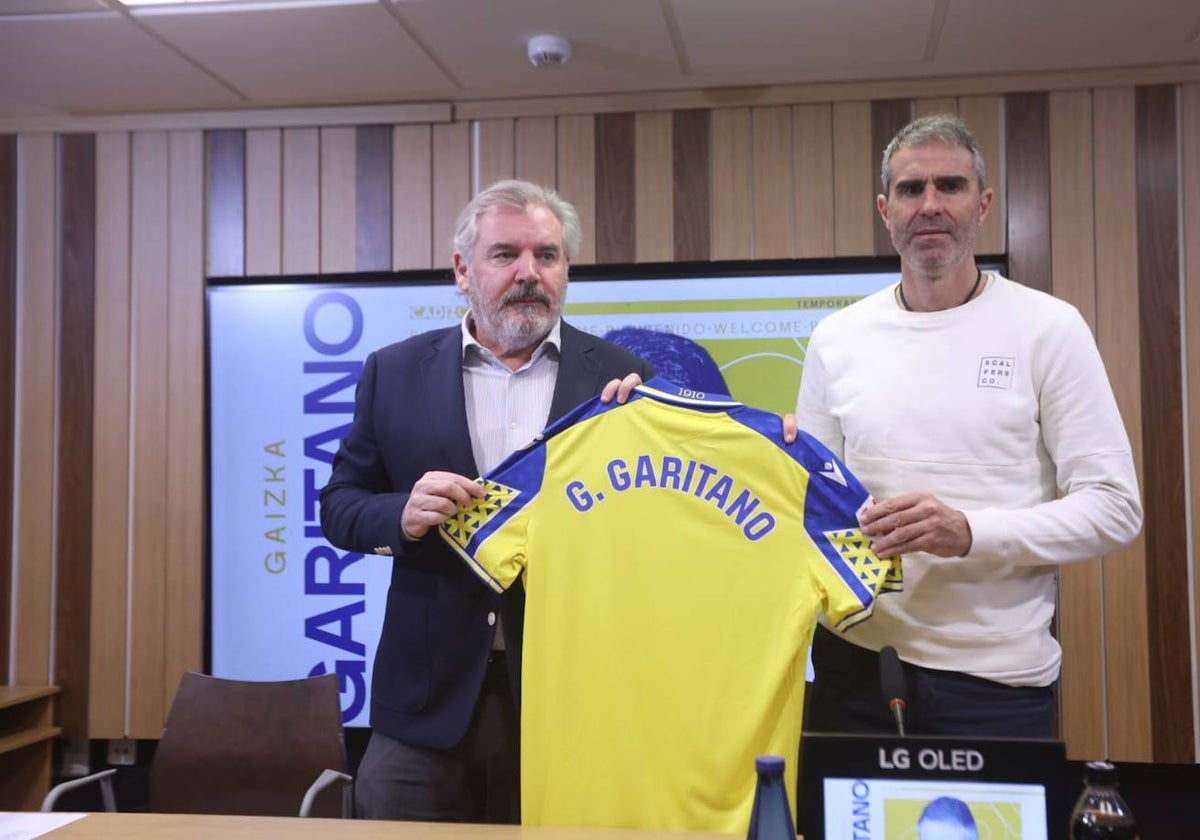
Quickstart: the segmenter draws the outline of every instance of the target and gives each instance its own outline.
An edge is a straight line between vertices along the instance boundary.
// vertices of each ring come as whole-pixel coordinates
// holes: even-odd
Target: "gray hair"
[[[985,166],[977,140],[960,119],[954,114],[943,113],[920,117],[908,123],[892,139],[883,152],[881,168],[881,182],[884,196],[889,195],[891,177],[890,162],[894,154],[902,149],[938,144],[965,149],[971,153],[980,191],[985,189]]]
[[[579,216],[573,205],[563,199],[551,188],[520,180],[502,180],[492,184],[477,194],[459,215],[454,229],[453,244],[454,251],[468,257],[473,253],[477,235],[477,219],[482,213],[495,208],[506,208],[525,211],[533,206],[544,206],[557,218],[562,227],[564,252],[569,263],[574,260],[580,251],[582,243],[582,230]]]

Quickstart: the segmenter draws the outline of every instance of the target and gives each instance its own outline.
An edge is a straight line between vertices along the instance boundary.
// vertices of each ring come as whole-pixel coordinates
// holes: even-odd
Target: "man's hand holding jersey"
[[[442,471],[426,472],[414,485],[401,514],[401,528],[403,537],[411,542],[422,539],[430,529],[438,527],[456,513],[459,508],[470,503],[472,499],[482,498],[487,494],[480,482],[458,474]],[[630,373],[622,379],[613,379],[603,387],[600,397],[602,402],[617,401],[620,405],[627,401],[635,388],[643,383],[637,373]]]
[[[968,553],[972,544],[972,536],[969,524],[963,513],[948,506],[931,493],[923,490],[898,495],[881,501],[863,511],[860,522],[864,534],[872,539],[872,546],[877,556],[885,559],[919,551],[942,557],[961,557]]]

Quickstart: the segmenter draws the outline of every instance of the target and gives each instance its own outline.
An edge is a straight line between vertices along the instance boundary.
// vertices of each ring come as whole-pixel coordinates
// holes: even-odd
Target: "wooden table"
[[[277,838],[325,840],[725,840],[745,835],[681,832],[643,831],[627,829],[567,828],[421,823],[281,817],[255,817],[134,813],[94,813],[45,835],[53,840],[65,840],[72,837],[105,840],[109,838],[162,838],[166,840],[212,840],[273,840]]]

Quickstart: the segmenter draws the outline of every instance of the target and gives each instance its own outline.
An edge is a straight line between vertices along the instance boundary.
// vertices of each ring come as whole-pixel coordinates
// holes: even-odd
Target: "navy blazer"
[[[327,541],[344,550],[392,555],[392,575],[372,679],[371,726],[381,734],[414,746],[450,748],[464,737],[481,691],[497,615],[502,611],[508,658],[518,687],[524,598],[523,587],[515,586],[501,597],[482,582],[433,530],[415,544],[401,540],[400,515],[413,485],[428,470],[448,471],[473,478],[477,476],[467,422],[462,371],[461,326],[428,332],[375,351],[367,357],[357,389],[354,420],[333,461],[331,479],[321,492],[321,522]],[[636,371],[647,381],[654,374],[650,365],[624,349],[562,323],[558,374],[549,415],[550,422],[599,392],[607,381]]]

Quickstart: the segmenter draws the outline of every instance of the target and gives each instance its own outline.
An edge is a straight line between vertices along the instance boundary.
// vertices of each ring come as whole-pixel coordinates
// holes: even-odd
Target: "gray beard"
[[[541,341],[550,332],[557,316],[548,315],[544,318],[538,317],[527,317],[515,319],[501,317],[492,327],[491,334],[504,352],[511,352],[525,348]]]
[[[526,314],[518,315],[512,312],[505,313],[503,309],[484,318],[480,317],[480,308],[472,301],[472,312],[478,333],[480,326],[490,340],[496,343],[501,353],[511,353],[528,347],[539,342],[548,335],[561,313],[557,311],[549,311],[544,314]]]

